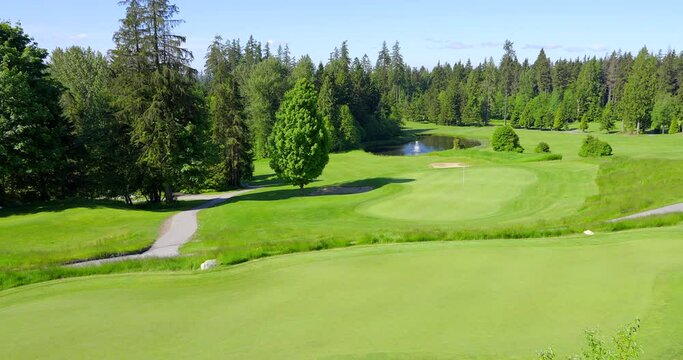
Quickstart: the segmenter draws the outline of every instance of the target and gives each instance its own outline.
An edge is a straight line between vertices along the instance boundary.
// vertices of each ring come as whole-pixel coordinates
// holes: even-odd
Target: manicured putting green
[[[0,292],[0,359],[52,358],[87,359],[285,358],[533,358],[536,351],[551,345],[561,354],[578,353],[583,345],[583,329],[599,326],[607,334],[638,317],[642,320],[641,341],[646,359],[681,358],[683,353],[683,256],[683,226],[545,240],[503,240],[420,243],[351,248],[282,256],[253,262],[221,271],[199,274],[144,274],[101,276],[50,282]]]
[[[363,212],[372,216],[417,221],[467,221],[493,215],[499,211],[503,205],[521,195],[528,186],[536,182],[536,177],[534,173],[525,169],[499,166],[500,167],[478,167],[455,169],[432,169],[420,177],[419,181],[405,184],[401,192],[395,196],[385,198],[366,207]]]

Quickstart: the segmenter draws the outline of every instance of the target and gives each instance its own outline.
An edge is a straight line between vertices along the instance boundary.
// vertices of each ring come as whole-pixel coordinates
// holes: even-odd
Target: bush
[[[612,148],[607,142],[601,141],[599,139],[589,135],[584,139],[581,147],[579,152],[579,156],[584,157],[593,157],[608,156],[612,155]]]
[[[671,122],[668,133],[671,134],[675,134],[679,132],[680,130],[680,125],[677,119],[674,118]]]
[[[534,150],[537,153],[551,153],[550,148],[548,144],[544,142],[539,142],[539,143]]]
[[[504,126],[502,127],[498,127],[494,132],[492,136],[492,141],[491,141],[493,149],[500,152],[502,151],[523,153],[524,149],[519,143],[519,138],[513,129],[509,126]]]

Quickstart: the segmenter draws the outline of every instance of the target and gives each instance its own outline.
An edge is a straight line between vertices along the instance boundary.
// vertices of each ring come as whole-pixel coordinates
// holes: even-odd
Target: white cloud
[[[82,33],[77,34],[70,37],[73,39],[84,39],[88,38],[88,34]]]
[[[468,49],[473,47],[472,45],[456,41],[454,42],[450,42],[445,45],[445,47],[450,49],[457,50]]]

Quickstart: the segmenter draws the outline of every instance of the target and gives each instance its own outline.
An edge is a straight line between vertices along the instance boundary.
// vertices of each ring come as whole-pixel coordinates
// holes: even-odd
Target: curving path
[[[609,220],[609,222],[616,222],[644,217],[649,216],[656,215],[660,215],[674,213],[683,212],[683,203],[675,204],[659,208],[646,211],[615,219]]]
[[[180,255],[179,249],[192,238],[198,227],[197,218],[197,213],[202,210],[216,205],[225,201],[230,198],[240,195],[252,190],[251,188],[242,190],[225,193],[206,195],[184,195],[178,198],[182,200],[206,200],[206,202],[190,210],[183,211],[176,214],[167,220],[162,227],[161,234],[148,250],[140,254],[127,255],[86,261],[78,262],[67,265],[71,267],[82,267],[96,265],[133,259],[174,257]]]

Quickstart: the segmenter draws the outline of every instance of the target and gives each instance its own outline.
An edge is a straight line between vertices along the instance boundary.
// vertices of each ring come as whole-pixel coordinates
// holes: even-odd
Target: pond
[[[367,151],[377,155],[404,156],[413,156],[432,152],[436,151],[449,150],[454,148],[454,137],[434,135],[420,135],[414,140],[400,145],[382,146],[368,148]]]

